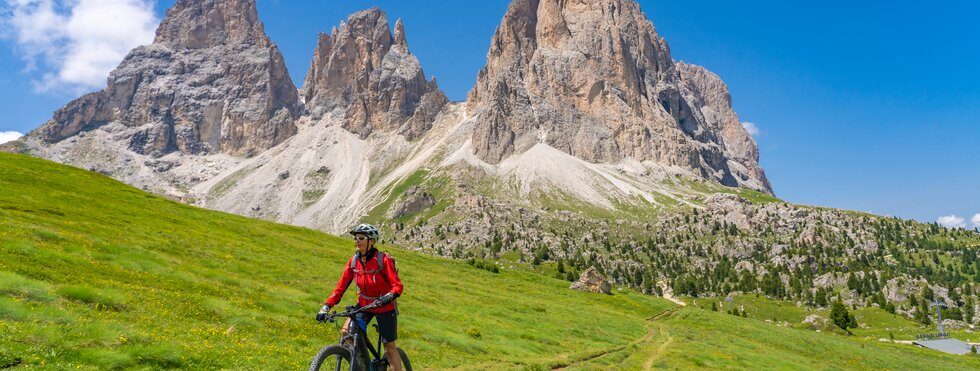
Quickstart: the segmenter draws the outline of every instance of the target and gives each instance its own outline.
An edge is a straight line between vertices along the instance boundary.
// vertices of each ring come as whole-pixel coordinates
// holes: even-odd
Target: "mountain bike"
[[[372,325],[378,333],[377,349],[376,350],[367,337],[367,326],[363,319],[359,318],[357,314],[372,308],[374,306],[367,306],[359,308],[355,306],[347,306],[345,311],[339,313],[335,312],[328,315],[326,321],[336,324],[336,319],[342,317],[350,318],[347,330],[347,335],[340,338],[339,345],[329,345],[320,350],[311,363],[309,371],[325,370],[374,371],[390,369],[387,354],[381,356],[382,350],[381,335],[376,324]],[[396,348],[400,356],[404,370],[411,371],[412,367],[406,353],[400,348]]]

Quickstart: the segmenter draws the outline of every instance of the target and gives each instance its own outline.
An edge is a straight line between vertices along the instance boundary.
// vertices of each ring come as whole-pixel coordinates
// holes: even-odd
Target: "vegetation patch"
[[[386,192],[385,200],[370,210],[365,218],[366,222],[379,224],[384,218],[389,209],[391,208],[395,201],[399,199],[409,187],[422,184],[425,180],[429,172],[425,169],[418,169],[402,181],[398,183]]]
[[[76,356],[80,363],[93,365],[104,370],[112,370],[130,368],[136,365],[136,359],[130,354],[121,351],[110,349],[83,349],[78,352]]]
[[[115,290],[105,289],[98,289],[86,286],[76,285],[59,287],[57,293],[64,298],[67,299],[94,305],[98,309],[104,309],[119,310],[124,308],[125,295]]]
[[[448,179],[444,177],[432,177],[427,179],[423,186],[429,189],[436,202],[435,204],[425,209],[419,213],[419,218],[429,220],[441,215],[445,212],[447,208],[455,203],[455,198],[452,192]],[[411,215],[405,215],[397,220],[404,221],[408,219]]]
[[[308,207],[312,205],[321,199],[326,192],[325,190],[321,189],[313,189],[311,190],[304,190],[302,196],[302,200],[304,207]]]
[[[0,296],[0,319],[5,319],[19,321],[28,318],[30,314],[30,309],[21,301],[15,300],[11,298]]]
[[[52,301],[55,297],[51,293],[51,285],[45,282],[33,280],[19,275],[15,273],[0,271],[0,295],[5,295],[27,300],[46,302]]]
[[[37,239],[48,242],[61,240],[61,237],[55,232],[49,230],[43,229],[36,229],[32,232]],[[65,214],[61,214],[62,217]]]
[[[546,192],[538,191],[533,192],[526,198],[533,200],[541,208],[547,210],[561,210],[579,213],[588,217],[599,219],[614,219],[621,215],[616,206],[620,206],[625,208],[633,206],[618,202],[614,202],[614,208],[605,208],[582,200],[563,191],[557,190],[550,190]]]
[[[311,171],[306,174],[306,178],[317,181],[324,181],[330,177],[331,170],[325,166],[322,166],[316,170]]]
[[[6,353],[4,350],[0,349],[0,369],[12,368],[19,365],[23,362],[23,358],[10,354]]]
[[[737,195],[749,201],[754,204],[762,204],[774,202],[784,202],[782,200],[770,195],[758,191],[740,188],[727,187],[718,184],[710,183],[700,180],[690,179],[682,176],[679,181],[683,187],[689,188],[699,194],[708,195],[715,193],[724,193]]]
[[[222,197],[251,172],[256,169],[250,167],[246,167],[238,170],[223,179],[214,185],[208,192],[207,197],[210,200],[218,199]]]
[[[490,260],[484,259],[478,259],[472,258],[467,260],[467,264],[480,269],[486,270],[493,273],[499,273],[499,269],[495,262]]]
[[[179,368],[185,366],[181,356],[183,352],[180,348],[165,344],[152,344],[150,345],[143,345],[125,348],[125,352],[135,359],[137,363],[161,368]]]

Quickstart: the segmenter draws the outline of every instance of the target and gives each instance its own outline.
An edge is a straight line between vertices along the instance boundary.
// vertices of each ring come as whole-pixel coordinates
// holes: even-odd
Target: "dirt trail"
[[[653,354],[648,357],[644,363],[643,370],[649,370],[653,369],[654,362],[661,357],[673,341],[673,337],[668,334],[663,327],[658,325],[659,329],[663,333],[666,338],[666,340],[659,344]]]
[[[673,339],[668,334],[663,326],[652,322],[668,317],[683,307],[679,306],[665,310],[651,317],[647,318],[647,332],[645,336],[628,344],[610,349],[558,367],[553,368],[553,370],[564,370],[568,367],[580,364],[611,354],[619,352],[644,343],[651,343],[658,333],[666,337],[666,341],[662,342],[657,348],[652,357],[645,362],[644,367],[645,371],[651,369],[654,361],[659,358],[667,348]]]

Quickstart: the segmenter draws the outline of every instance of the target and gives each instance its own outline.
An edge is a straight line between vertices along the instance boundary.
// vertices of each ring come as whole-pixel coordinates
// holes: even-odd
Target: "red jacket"
[[[373,248],[366,254],[366,262],[356,261],[356,269],[361,273],[355,272],[351,264],[352,257],[345,266],[342,276],[333,292],[324,303],[332,308],[337,305],[353,280],[359,289],[358,305],[363,306],[368,305],[378,298],[389,293],[398,296],[402,294],[403,286],[397,273],[394,260],[389,255],[379,252]],[[384,313],[395,309],[397,304],[393,301],[383,306],[369,310],[373,313]],[[383,272],[378,270],[378,254],[386,255],[380,258],[385,259]]]

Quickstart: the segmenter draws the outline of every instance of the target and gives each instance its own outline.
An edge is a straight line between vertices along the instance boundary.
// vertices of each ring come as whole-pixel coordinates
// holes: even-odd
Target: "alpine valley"
[[[934,331],[933,300],[942,303],[945,329],[968,334],[979,324],[980,232],[850,211],[787,203],[777,198],[759,162],[759,148],[735,114],[727,87],[719,76],[697,65],[674,60],[667,43],[633,0],[513,0],[490,42],[485,64],[465,102],[451,102],[410,51],[410,26],[396,20],[393,25],[377,7],[355,13],[319,36],[302,88],[294,86],[278,48],[265,34],[253,0],[180,0],[166,13],[152,44],[133,49],[109,77],[106,89],[73,100],[25,137],[1,148],[101,173],[151,193],[199,207],[338,234],[363,221],[379,225],[386,244],[427,254],[574,281],[590,267],[609,279],[613,287],[709,305],[730,298],[784,303],[819,318],[780,318],[750,304],[749,317],[821,330],[822,311],[838,300],[852,310],[876,310],[900,322],[919,323],[903,335]]]

